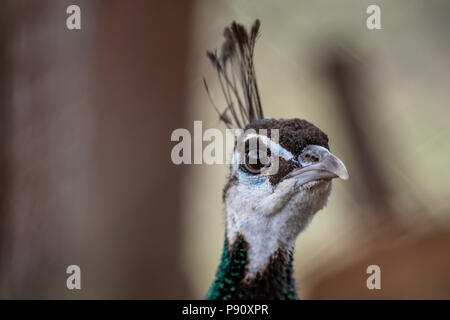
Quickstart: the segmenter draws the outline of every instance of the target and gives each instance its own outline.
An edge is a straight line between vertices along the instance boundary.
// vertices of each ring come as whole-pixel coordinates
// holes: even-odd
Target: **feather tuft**
[[[253,60],[254,49],[257,38],[259,34],[260,25],[260,21],[256,20],[253,25],[249,34],[244,26],[234,22],[230,26],[225,28],[223,35],[225,40],[221,48],[220,57],[217,56],[217,52],[207,51],[207,56],[216,70],[218,75],[219,82],[227,105],[224,112],[220,112],[214,103],[205,79],[204,79],[204,85],[211,103],[222,121],[229,127],[242,128],[264,117],[259,94]]]

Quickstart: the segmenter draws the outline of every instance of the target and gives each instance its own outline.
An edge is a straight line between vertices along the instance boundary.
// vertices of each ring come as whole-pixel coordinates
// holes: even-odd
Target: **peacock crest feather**
[[[264,118],[253,60],[255,44],[259,33],[260,21],[256,19],[249,33],[244,26],[233,22],[230,27],[226,27],[224,31],[225,40],[221,49],[220,56],[215,52],[207,51],[207,55],[213,66],[216,70],[224,98],[227,106],[223,112],[217,107],[212,98],[205,78],[203,78],[205,88],[211,103],[214,108],[228,128],[243,128],[257,120]]]

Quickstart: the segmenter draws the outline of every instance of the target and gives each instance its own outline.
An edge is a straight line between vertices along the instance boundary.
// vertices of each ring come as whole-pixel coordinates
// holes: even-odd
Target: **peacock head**
[[[304,213],[308,213],[308,217],[312,215],[325,205],[331,192],[332,178],[348,179],[348,174],[345,166],[341,160],[329,151],[328,136],[312,124],[304,120],[296,119],[263,119],[250,124],[239,138],[234,150],[229,180],[224,190],[224,199],[229,210],[244,212],[265,216],[274,216],[291,202],[294,206],[302,205]]]
[[[231,244],[237,236],[242,236],[250,243],[260,243],[272,253],[279,248],[291,248],[296,237],[307,225],[316,212],[325,206],[331,193],[333,178],[349,179],[344,163],[329,151],[328,136],[310,122],[298,119],[263,119],[250,124],[239,138],[234,151],[229,180],[224,190],[224,199],[227,210],[227,235]],[[277,132],[276,140],[271,132]]]

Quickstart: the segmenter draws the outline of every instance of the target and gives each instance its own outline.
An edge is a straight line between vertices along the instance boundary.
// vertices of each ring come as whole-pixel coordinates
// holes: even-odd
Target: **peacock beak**
[[[346,181],[349,177],[347,170],[343,162],[337,157],[324,147],[313,145],[308,145],[299,157],[298,161],[301,166],[301,168],[294,170],[285,177],[290,178],[295,177],[299,186],[312,181],[323,180],[330,180],[336,178],[340,178]]]

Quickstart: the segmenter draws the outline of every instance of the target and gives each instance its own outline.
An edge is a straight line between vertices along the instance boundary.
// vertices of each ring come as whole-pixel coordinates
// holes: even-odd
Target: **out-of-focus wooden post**
[[[5,156],[10,182],[0,181],[1,186],[7,186],[5,204],[9,210],[2,212],[0,298],[189,298],[184,279],[183,268],[179,262],[182,207],[180,201],[182,170],[170,162],[170,135],[173,129],[182,127],[186,104],[184,94],[189,38],[190,2],[130,1],[77,1],[82,13],[82,30],[69,31],[66,27],[66,8],[72,1],[40,1],[10,0],[1,2],[9,7],[1,13],[8,16],[8,41],[3,43],[11,59],[8,66],[9,74],[0,76],[11,85],[2,91],[1,102],[8,101],[1,109],[2,122],[8,121],[8,134],[0,137],[0,157]],[[71,264],[80,265],[82,276],[80,292],[66,289],[66,267]]]
[[[334,91],[336,98],[336,106],[342,114],[345,121],[345,125],[348,129],[348,134],[355,153],[360,175],[358,180],[359,184],[363,188],[355,188],[355,193],[362,199],[371,206],[370,216],[364,216],[364,222],[375,221],[382,225],[387,222],[394,225],[397,221],[395,214],[389,202],[390,189],[381,164],[379,156],[376,152],[377,150],[371,143],[368,135],[374,132],[373,122],[366,114],[376,107],[371,101],[373,97],[372,93],[368,89],[364,75],[363,64],[352,57],[344,51],[336,49],[332,51],[324,63],[326,72],[331,86]]]
[[[141,1],[105,1],[105,9],[98,12],[99,21],[96,47],[95,112],[95,159],[97,183],[95,188],[100,196],[95,201],[95,209],[105,222],[107,247],[111,255],[104,267],[113,266],[116,281],[105,281],[102,286],[109,285],[111,290],[121,289],[110,296],[126,298],[185,298],[189,296],[183,278],[183,267],[180,263],[181,217],[183,210],[180,201],[182,178],[182,168],[172,164],[170,157],[171,149],[170,137],[173,130],[184,126],[183,120],[187,105],[184,92],[186,76],[189,40],[189,14],[191,6],[187,1],[168,2],[139,0]]]

